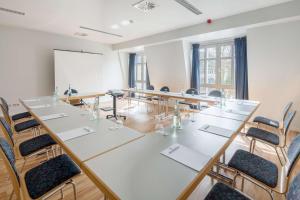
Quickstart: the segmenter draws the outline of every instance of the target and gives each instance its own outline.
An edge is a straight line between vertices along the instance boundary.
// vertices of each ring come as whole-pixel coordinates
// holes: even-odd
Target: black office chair
[[[0,137],[0,155],[3,160],[11,179],[14,191],[17,197],[16,199],[35,199],[42,199],[55,193],[61,191],[62,195],[62,190],[65,186],[70,184],[73,186],[74,198],[75,199],[77,198],[76,191],[76,187],[73,178],[81,173],[81,172],[77,165],[66,155],[61,155],[51,159],[38,166],[33,168],[26,172],[24,178],[20,176],[16,167],[15,162],[16,162],[15,155],[10,145],[4,138]]]
[[[183,101],[180,101],[179,104],[186,105],[187,105],[191,108],[189,109],[198,110],[200,109],[199,106],[192,103],[187,102]],[[185,93],[187,94],[194,95],[199,95],[199,91],[198,90],[194,88],[191,88],[187,90],[186,91]]]
[[[217,97],[221,98],[222,96],[222,95],[221,91],[217,90],[213,90],[209,92],[208,96]]]
[[[11,116],[12,121],[15,122],[19,120],[27,118],[31,118],[32,117],[30,113],[28,112],[21,112],[23,113],[19,113]],[[9,107],[7,102],[4,98],[0,97],[1,103],[4,108],[5,109],[8,114],[9,112]]]
[[[289,131],[289,129],[290,125],[294,118],[296,114],[296,111],[292,111],[294,112],[289,112],[285,118],[284,122],[283,133],[284,134],[280,135],[261,129],[253,127],[249,128],[248,132],[247,130],[246,136],[251,138],[250,147],[249,151],[252,153],[254,152],[255,146],[256,141],[259,141],[268,145],[274,148],[281,164],[282,165],[284,164],[283,163],[280,158],[277,148],[279,148],[283,154],[284,149],[286,146],[286,138]]]
[[[71,89],[71,94],[78,94],[78,91],[75,89]],[[67,95],[69,91],[70,90],[66,90],[64,93],[64,95]]]
[[[46,152],[47,158],[49,161],[49,152],[52,152],[53,158],[55,155],[55,150],[53,145],[56,145],[56,143],[51,137],[49,134],[45,134],[38,136],[23,142],[18,145],[19,154],[24,158],[24,161],[21,172],[22,172],[24,166],[25,166],[27,159],[33,156],[38,155],[44,152]],[[15,147],[15,143],[14,139],[13,132],[10,126],[7,122],[3,117],[0,117],[0,121],[2,132],[12,147]]]
[[[34,135],[38,135],[39,129],[37,128],[41,125],[34,119],[18,123],[13,126],[12,121],[8,113],[5,108],[4,108],[2,104],[0,104],[1,109],[4,117],[9,124],[14,127],[14,130],[18,133],[20,133],[27,130],[32,129]]]
[[[208,194],[204,200],[249,200],[252,199],[245,194],[229,186],[222,183],[218,183],[213,186],[213,187]],[[300,198],[300,173],[298,173],[298,174],[289,185],[288,190],[286,194],[286,199],[289,200],[299,200]]]
[[[275,164],[270,161],[259,156],[243,150],[237,150],[229,161],[228,166],[230,169],[235,171],[235,175],[234,177],[233,184],[235,187],[237,177],[242,177],[242,184],[241,188],[243,192],[244,184],[244,179],[248,180],[266,191],[267,191],[271,198],[273,199],[273,192],[277,193],[282,194],[282,192],[276,190],[278,182],[278,168]],[[297,135],[292,141],[289,147],[286,155],[288,162],[286,161],[284,174],[282,174],[283,179],[288,181],[300,158],[300,135]],[[288,184],[283,184],[287,187],[283,189],[286,193]]]
[[[259,124],[263,124],[271,127],[278,128],[276,129],[280,128],[280,122],[276,120],[271,119],[263,116],[256,116],[253,121],[253,122],[257,123],[257,124],[259,128]],[[293,103],[291,102],[289,102],[284,108],[282,112],[281,123],[283,124],[284,121],[288,112],[290,109]]]
[[[162,92],[170,92],[170,90],[168,86],[164,86],[159,90]]]

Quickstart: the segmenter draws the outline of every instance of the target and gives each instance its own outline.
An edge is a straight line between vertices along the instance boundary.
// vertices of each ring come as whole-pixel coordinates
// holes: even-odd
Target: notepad
[[[219,127],[213,125],[209,125],[208,124],[204,125],[198,130],[210,133],[224,137],[229,138],[231,137],[234,132],[231,130]]]
[[[30,109],[34,109],[47,108],[52,106],[49,104],[43,104],[41,105],[37,105],[29,106]]]
[[[67,114],[63,113],[55,113],[57,114],[46,115],[39,118],[44,121],[55,119],[66,117],[69,116]]]
[[[197,171],[198,171],[202,170],[204,166],[208,163],[211,158],[208,156],[194,150],[182,145],[176,143],[172,145],[166,149],[160,152],[161,154],[170,158],[180,163]]]
[[[40,99],[27,99],[22,101],[26,102],[33,102],[40,101]]]
[[[91,129],[93,128],[87,127],[82,127],[78,128],[70,130],[63,132],[57,133],[57,136],[63,141],[71,140],[72,139],[83,136],[93,133],[95,133],[95,130]]]
[[[246,115],[246,116],[250,115],[250,112],[239,110],[227,109],[226,112],[231,113],[242,115]]]

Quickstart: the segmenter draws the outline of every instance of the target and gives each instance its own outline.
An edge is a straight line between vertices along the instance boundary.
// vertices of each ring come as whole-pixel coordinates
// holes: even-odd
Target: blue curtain
[[[193,50],[192,57],[192,65],[191,82],[191,88],[194,88],[200,91],[200,61],[199,52],[200,44],[193,44],[192,46]]]
[[[136,86],[135,79],[135,63],[136,53],[130,53],[129,56],[129,71],[128,84],[129,88],[134,88]]]
[[[150,85],[150,80],[148,71],[148,67],[146,63],[146,88],[148,89],[149,88],[151,84]]]
[[[236,88],[236,98],[239,99],[248,99],[248,73],[247,54],[247,38],[245,37],[240,37],[242,38],[237,38],[234,40],[235,48],[235,55],[236,68],[235,72]]]

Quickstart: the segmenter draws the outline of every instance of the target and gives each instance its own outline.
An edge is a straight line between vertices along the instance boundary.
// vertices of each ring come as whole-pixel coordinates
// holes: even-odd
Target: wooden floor
[[[117,105],[121,108],[121,113],[129,116],[124,125],[142,132],[147,133],[153,131],[155,126],[154,112],[147,112],[146,106],[142,104],[134,106],[128,109],[127,102],[122,102]],[[103,195],[91,181],[83,174],[75,180],[77,187],[78,199],[93,200],[103,199]],[[1,160],[0,161],[0,199],[3,200],[9,199],[12,189],[9,178]],[[190,195],[189,200],[200,200],[204,198],[213,184],[210,177],[206,177],[194,192]],[[248,150],[249,144],[249,140],[242,134],[236,138],[236,139],[226,152],[226,160],[228,161],[233,154],[238,149],[243,149]],[[273,149],[257,142],[257,147],[255,153],[275,163],[279,166],[279,162]],[[245,182],[245,193],[252,197],[254,199],[270,199],[266,192],[250,183]],[[23,171],[24,172],[44,161],[46,158],[42,156],[28,160],[26,166]],[[72,188],[65,188],[64,191],[65,199],[73,199]],[[31,133],[26,133],[18,136],[18,142],[21,142],[33,136]],[[24,160],[18,160],[16,165],[20,170]],[[291,132],[288,137],[289,142],[293,138],[296,133]],[[60,199],[60,193],[50,198],[51,199]],[[300,163],[298,163],[296,172],[300,172]],[[102,113],[100,114],[104,116],[109,113]],[[279,200],[284,198],[278,197]],[[12,199],[16,199],[14,195]],[[169,123],[167,120],[166,125]]]

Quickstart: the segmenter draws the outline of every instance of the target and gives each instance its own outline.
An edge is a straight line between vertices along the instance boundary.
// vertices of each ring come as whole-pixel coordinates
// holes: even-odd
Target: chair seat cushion
[[[218,183],[216,184],[215,184],[209,193],[206,197],[205,200],[251,200],[245,196],[241,193],[234,189],[222,183]]]
[[[27,118],[31,117],[31,114],[28,112],[21,112],[23,113],[19,113],[12,116],[12,120],[15,121],[25,118]]]
[[[28,171],[25,175],[25,181],[27,188],[30,197],[34,199],[38,198],[42,196],[56,187],[67,181],[76,175],[80,173],[80,169],[77,166],[68,156],[64,154],[47,161],[44,163]]]
[[[270,187],[275,188],[277,184],[278,178],[278,169],[276,165],[275,164],[256,155],[243,150],[237,150],[231,159],[228,164],[228,166],[237,170],[265,184]]]
[[[16,132],[20,132],[28,129],[36,127],[40,125],[37,121],[33,119],[34,120],[30,120],[16,124],[14,127]]]
[[[279,128],[279,122],[265,117],[260,116],[256,116],[258,117],[255,117],[253,121],[257,123],[260,123],[270,126],[277,128]]]
[[[265,130],[252,127],[247,131],[247,136],[250,137],[256,138],[267,142],[275,145],[279,145],[279,136],[270,132],[266,131]]]
[[[24,142],[20,144],[19,149],[22,156],[27,156],[40,150],[53,145],[57,143],[52,139],[50,135],[46,134],[43,135],[39,136],[38,136]]]

